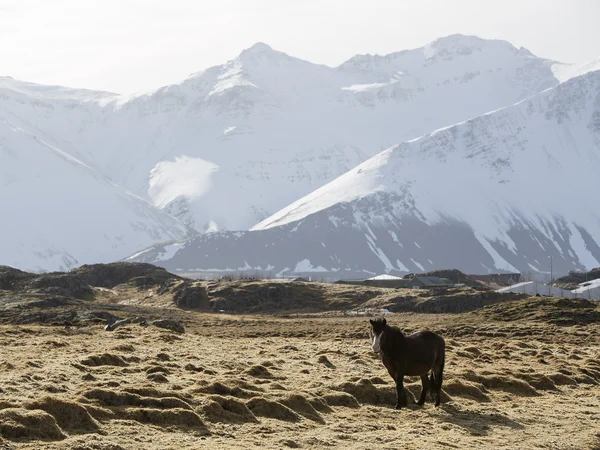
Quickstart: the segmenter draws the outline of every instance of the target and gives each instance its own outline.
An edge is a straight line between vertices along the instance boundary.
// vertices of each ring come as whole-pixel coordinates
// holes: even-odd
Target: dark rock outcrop
[[[39,274],[28,273],[8,266],[0,266],[0,290],[4,290],[14,292],[32,294],[44,294],[81,299],[90,299],[94,296],[91,288],[82,277],[74,273],[64,273],[60,272]]]
[[[8,266],[0,266],[0,290],[12,290],[19,286],[22,282],[28,279],[35,277],[35,275],[30,273],[25,272],[15,268]]]
[[[38,292],[60,296],[81,299],[89,299],[93,298],[93,291],[88,283],[79,275],[72,273],[49,273],[37,276],[26,282],[22,289],[34,292]]]
[[[166,319],[163,319],[154,321],[149,324],[157,327],[167,329],[179,333],[185,333],[185,328],[182,323],[176,320]]]
[[[198,285],[188,282],[184,282],[175,288],[175,292],[173,298],[174,303],[180,308],[189,309],[210,309],[209,298],[206,287]]]
[[[160,285],[171,279],[181,279],[181,278],[168,272],[164,269],[150,264],[142,263],[118,262],[117,263],[85,265],[73,270],[72,272],[82,277],[90,286],[94,286],[108,288],[112,288],[120,284],[131,282],[139,287]]]
[[[210,300],[211,310],[219,312],[234,312],[236,309],[236,304],[222,297],[218,297]]]

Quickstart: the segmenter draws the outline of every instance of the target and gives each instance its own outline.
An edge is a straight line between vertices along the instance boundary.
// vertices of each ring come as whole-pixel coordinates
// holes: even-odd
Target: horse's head
[[[377,353],[381,351],[382,342],[382,338],[384,334],[384,330],[386,326],[386,318],[379,319],[371,320],[370,321],[371,326],[370,331],[370,335],[372,346],[373,352]]]

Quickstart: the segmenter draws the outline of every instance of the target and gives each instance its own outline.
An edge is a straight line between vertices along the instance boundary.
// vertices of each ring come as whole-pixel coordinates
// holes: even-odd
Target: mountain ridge
[[[522,100],[560,82],[552,61],[539,58],[504,41],[490,41],[468,36],[449,36],[417,49],[369,57],[370,66],[361,67],[316,65],[278,51],[260,42],[226,63],[197,72],[182,82],[133,96],[40,85],[0,77],[0,120],[5,120],[80,161],[118,186],[160,209],[198,232],[249,229],[388,147]],[[563,76],[590,69],[561,65]],[[26,243],[30,236],[17,234],[14,238]],[[33,264],[24,268],[40,266],[30,254]],[[35,205],[35,197],[27,200]]]
[[[406,273],[453,267],[469,273],[504,271],[547,271],[548,256],[552,256],[555,270],[563,272],[597,266],[600,262],[600,246],[595,236],[600,236],[600,220],[593,197],[581,196],[581,192],[600,192],[600,182],[595,174],[600,168],[600,70],[577,77],[516,104],[400,144],[382,152],[333,181],[291,204],[245,233],[225,233],[197,237],[179,244],[166,258],[161,255],[165,250],[157,246],[137,255],[137,260],[165,264],[170,268],[204,271],[268,270],[277,273],[317,272],[335,274],[346,271],[353,275],[386,272]],[[577,194],[577,202],[569,201],[571,191]]]

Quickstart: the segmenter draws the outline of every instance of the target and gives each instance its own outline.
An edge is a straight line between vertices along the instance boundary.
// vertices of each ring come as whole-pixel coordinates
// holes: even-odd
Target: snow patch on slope
[[[187,237],[188,230],[178,221],[155,208],[147,202],[124,190],[63,150],[37,137],[33,132],[15,126],[4,120],[0,120],[0,203],[2,207],[2,218],[0,240],[3,263],[28,270],[67,270],[79,264],[114,261],[155,242]]]
[[[176,157],[174,161],[163,161],[157,164],[150,172],[149,188],[148,192],[154,204],[160,208],[164,207],[170,202],[182,196],[186,196],[190,199],[194,199],[201,196],[210,190],[212,174],[218,170],[219,166],[209,161],[204,160],[200,158],[194,158],[187,156]]]
[[[309,259],[305,259],[299,262],[298,262],[294,270],[294,271],[298,273],[303,272],[328,272],[326,271],[328,270],[321,266],[313,267]]]
[[[590,72],[600,70],[600,57],[586,63],[580,64],[569,64],[557,63],[553,64],[551,68],[554,75],[560,82],[564,82],[572,78],[580,76]]]

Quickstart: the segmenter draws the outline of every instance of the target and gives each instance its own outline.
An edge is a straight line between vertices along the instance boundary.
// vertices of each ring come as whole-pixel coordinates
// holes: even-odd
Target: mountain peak
[[[426,45],[423,50],[428,59],[436,55],[450,56],[451,55],[466,55],[486,49],[491,50],[509,51],[511,53],[515,54],[519,52],[529,56],[533,56],[530,51],[524,48],[518,49],[508,41],[493,39],[485,39],[472,35],[454,34],[439,38]]]
[[[484,39],[474,35],[466,35],[457,33],[441,37],[434,40],[430,45],[450,45],[454,44],[469,45],[480,45],[486,42],[490,42],[491,40]]]
[[[501,55],[535,57],[530,51],[522,47],[518,49],[508,41],[493,39],[485,39],[474,35],[452,34],[435,40],[422,47],[390,53],[385,55],[360,54],[354,56],[338,67],[343,68],[362,69],[379,67],[383,64],[401,59],[409,61],[417,55],[421,55],[427,60],[439,58],[448,60],[476,53],[489,53],[491,58],[496,58]]]
[[[263,54],[272,52],[276,52],[274,49],[265,43],[261,42],[257,42],[250,47],[243,50],[241,54],[243,55],[246,54],[252,54],[254,55],[259,54]]]
[[[302,61],[283,52],[274,49],[268,45],[262,42],[258,42],[250,47],[242,51],[237,59],[241,60],[245,64],[253,66],[266,64],[269,65],[278,65],[284,62]]]

